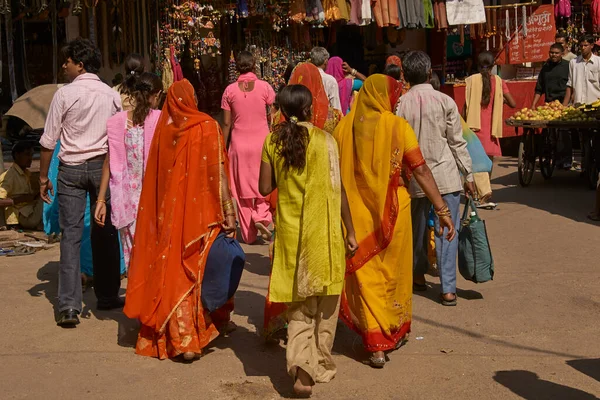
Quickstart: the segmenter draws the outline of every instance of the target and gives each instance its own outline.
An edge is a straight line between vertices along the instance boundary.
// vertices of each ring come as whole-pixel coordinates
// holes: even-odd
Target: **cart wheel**
[[[533,135],[525,133],[519,145],[518,158],[518,174],[519,182],[522,187],[526,187],[531,183],[535,169],[535,156],[533,142]]]
[[[555,156],[550,135],[546,133],[543,139],[542,150],[539,157],[540,163],[540,170],[543,177],[547,180],[551,178],[553,174],[555,167],[556,162],[555,160]]]

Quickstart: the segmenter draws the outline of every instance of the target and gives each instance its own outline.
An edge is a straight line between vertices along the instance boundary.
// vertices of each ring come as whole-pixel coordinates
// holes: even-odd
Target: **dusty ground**
[[[390,356],[391,361],[380,372],[360,363],[362,353],[360,341],[341,324],[334,348],[339,371],[334,382],[316,387],[315,398],[422,399],[597,399],[600,394],[600,350],[598,343],[600,324],[600,262],[598,256],[600,245],[600,226],[588,223],[585,218],[594,197],[575,173],[560,172],[552,181],[546,182],[537,174],[531,187],[524,189],[517,187],[516,161],[504,158],[495,170],[495,200],[501,204],[497,211],[484,212],[496,262],[496,280],[476,286],[459,278],[459,306],[445,309],[436,302],[439,285],[435,282],[425,296],[415,295],[413,331],[408,345]],[[258,333],[262,327],[263,305],[269,267],[266,246],[246,247],[249,263],[236,299],[236,313],[233,318],[240,328],[228,338],[216,339],[207,356],[191,365],[134,356],[135,324],[118,312],[97,312],[92,292],[85,294],[85,317],[76,329],[66,331],[55,326],[52,307],[56,302],[58,249],[47,250],[33,256],[18,258],[0,258],[0,327],[4,343],[0,354],[1,398],[92,399],[271,399],[289,396],[291,383],[285,372],[285,350],[278,346],[265,346]]]

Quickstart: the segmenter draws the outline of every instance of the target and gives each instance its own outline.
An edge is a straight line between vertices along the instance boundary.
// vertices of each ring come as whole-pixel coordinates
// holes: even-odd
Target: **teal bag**
[[[459,272],[465,279],[477,283],[482,283],[493,279],[494,273],[494,264],[486,229],[485,222],[479,216],[476,208],[471,198],[467,198],[461,222],[460,231],[458,237],[459,242],[458,259]]]

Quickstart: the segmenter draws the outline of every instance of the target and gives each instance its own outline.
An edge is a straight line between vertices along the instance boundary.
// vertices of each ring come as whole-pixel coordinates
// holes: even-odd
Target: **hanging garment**
[[[171,65],[173,73],[173,82],[176,82],[184,79],[183,74],[180,63],[179,62],[175,55],[175,53],[174,46],[170,46],[170,57]]]
[[[378,27],[397,26],[399,25],[398,0],[376,0],[372,2],[372,10]],[[364,9],[364,3],[363,6]]]
[[[425,27],[425,23],[424,10],[423,0],[397,0],[398,5],[399,23],[399,28],[421,28]]]
[[[571,16],[571,4],[570,0],[558,0],[555,4],[555,17],[558,18],[560,17],[565,18],[570,18]]]
[[[365,26],[371,24],[373,17],[372,13],[371,0],[362,0],[361,15],[361,24],[359,25]]]
[[[310,23],[318,24],[322,24],[325,20],[325,15],[324,10],[322,4],[320,0],[308,0],[306,4],[307,4],[306,13],[306,21]]]
[[[438,30],[444,29],[448,29],[448,23],[446,11],[446,5],[445,0],[433,0],[434,14],[435,20],[435,24]]]
[[[600,0],[593,0],[591,6],[591,18],[592,22],[593,32],[596,33],[600,32]]]
[[[336,21],[342,20],[346,21],[350,20],[350,12],[347,5],[345,0],[324,0],[323,5],[325,16],[325,20],[329,23]]]
[[[423,0],[424,14],[424,18],[425,28],[432,29],[435,27],[435,22],[433,8],[432,0]]]

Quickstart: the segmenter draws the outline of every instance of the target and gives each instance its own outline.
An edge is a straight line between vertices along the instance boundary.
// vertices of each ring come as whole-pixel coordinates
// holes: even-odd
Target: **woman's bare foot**
[[[186,361],[193,361],[196,357],[196,353],[192,352],[187,352],[183,353],[183,359]]]
[[[260,233],[263,240],[267,241],[271,239],[272,235],[271,231],[269,230],[267,226],[260,222],[258,222],[254,224],[256,228]]]
[[[373,352],[369,360],[369,363],[371,367],[380,369],[384,367],[386,362],[385,355],[386,354],[382,351]]]
[[[296,375],[296,380],[294,386],[294,391],[299,397],[306,398],[310,397],[312,394],[312,389],[313,383],[312,379],[308,373],[302,369],[298,367]]]

